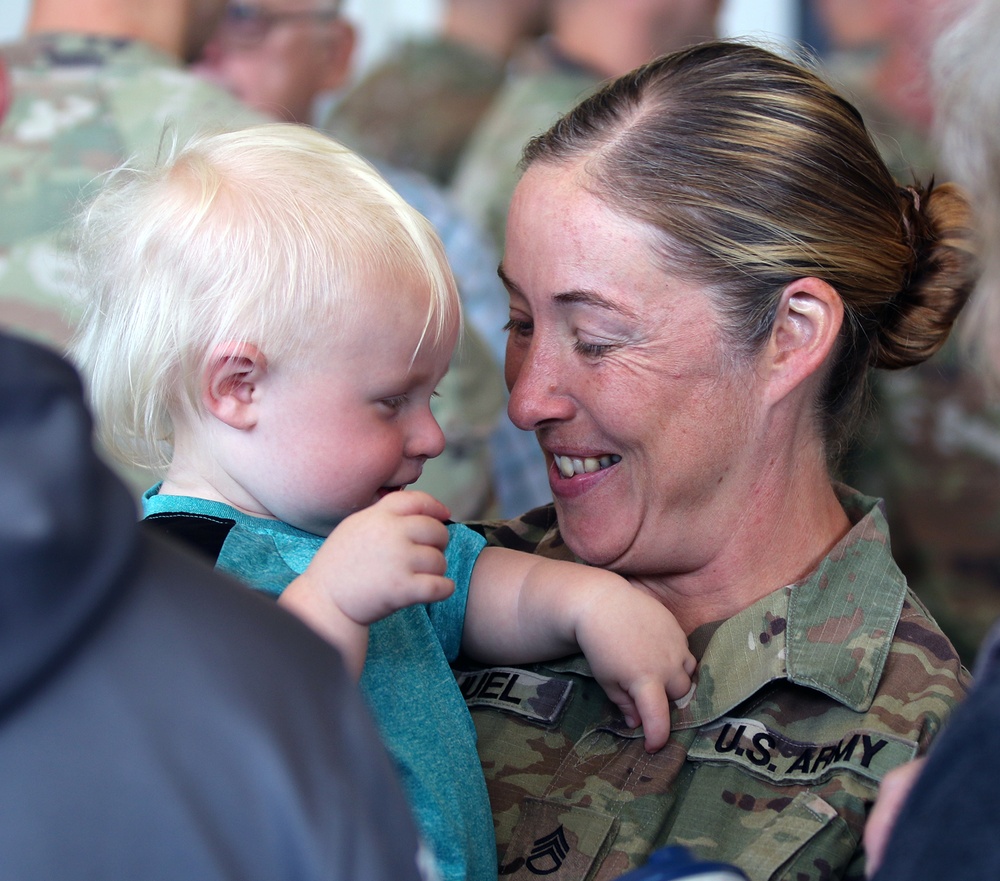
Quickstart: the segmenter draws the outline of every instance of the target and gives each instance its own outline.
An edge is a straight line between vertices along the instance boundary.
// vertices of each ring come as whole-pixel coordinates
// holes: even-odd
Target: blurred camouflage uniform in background
[[[1000,424],[1000,400],[960,345],[962,317],[944,349],[928,361],[901,371],[874,371],[872,378],[873,404],[841,472],[844,482],[885,500],[894,557],[909,581],[970,667],[991,624],[1000,616]],[[894,177],[902,185],[948,180],[925,133],[896,108],[888,107],[872,86],[882,57],[876,47],[861,51],[834,52],[824,61],[828,76],[858,108]]]
[[[859,111],[885,163],[897,181],[904,186],[916,182],[926,184],[937,171],[937,157],[925,133],[899,113],[880,100],[871,87],[881,59],[881,50],[877,47],[868,47],[858,50],[829,52],[823,59],[823,74]]]
[[[526,879],[543,874],[557,881],[605,881],[644,863],[652,851],[667,844],[685,844],[701,857],[736,864],[754,881],[863,881],[864,863],[861,839],[864,822],[885,772],[925,752],[968,687],[968,675],[950,645],[924,611],[890,557],[885,520],[876,502],[841,486],[839,497],[854,526],[812,574],[796,584],[773,592],[728,620],[702,626],[689,637],[699,664],[693,695],[676,703],[669,743],[656,754],[645,753],[641,729],[631,730],[591,676],[583,657],[524,668],[473,669],[458,676],[478,730],[480,753],[494,810],[501,878]],[[554,508],[546,506],[510,523],[485,525],[490,543],[572,560],[555,524]]]
[[[967,665],[972,667],[979,645],[1000,613],[1000,415],[995,389],[991,390],[978,369],[968,363],[955,336],[940,353],[921,365],[894,373],[875,372],[873,408],[843,469],[844,479],[862,490],[885,498],[894,556],[913,588],[957,647]]]
[[[0,219],[0,326],[64,352],[79,316],[74,260],[68,225],[99,182],[96,178],[132,156],[147,161],[174,138],[184,139],[203,129],[235,128],[264,121],[226,93],[185,72],[178,60],[142,42],[94,36],[52,34],[31,36],[22,41],[0,46],[0,58],[10,71],[11,104],[0,128]],[[116,464],[116,469],[137,495],[152,482],[148,473]]]
[[[466,142],[503,82],[506,64],[501,60],[442,37],[431,37],[424,40],[408,40],[386,60],[380,63],[349,90],[330,112],[322,127],[365,156],[421,172],[443,186],[449,183]]]
[[[542,37],[526,48],[510,64],[510,76],[471,138],[453,178],[451,192],[459,208],[491,236],[502,253],[509,202],[520,175],[517,169],[524,146],[531,137],[548,129],[558,118],[599,85],[602,77],[562,57],[548,38]]]
[[[0,219],[0,325],[63,349],[77,317],[73,280],[73,260],[64,228],[95,185],[95,178],[133,155],[146,161],[174,137],[183,139],[204,128],[219,130],[263,121],[225,93],[185,72],[179,61],[141,42],[90,36],[57,34],[36,36],[0,47],[0,55],[9,69],[13,101],[0,129],[0,200],[5,208]]]

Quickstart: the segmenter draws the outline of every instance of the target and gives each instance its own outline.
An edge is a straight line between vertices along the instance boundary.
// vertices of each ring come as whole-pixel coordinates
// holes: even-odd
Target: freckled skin
[[[575,496],[556,479],[552,481],[562,532],[575,551],[590,562],[632,572],[689,570],[708,565],[742,511],[760,461],[755,437],[759,431],[758,383],[751,369],[739,374],[727,368],[714,307],[704,291],[669,275],[653,262],[651,233],[646,226],[618,214],[580,186],[572,169],[532,166],[521,181],[511,209],[503,268],[511,284],[511,318],[516,323],[508,344],[506,375],[511,394],[509,413],[519,427],[535,431],[547,452],[585,455],[619,454],[623,461],[599,475],[588,492]],[[600,354],[589,354],[589,346],[604,346]],[[571,292],[585,292],[586,298],[566,298]]]

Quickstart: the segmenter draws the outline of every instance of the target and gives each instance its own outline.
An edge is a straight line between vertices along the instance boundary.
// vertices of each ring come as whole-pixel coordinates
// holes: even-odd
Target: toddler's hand
[[[669,699],[678,700],[689,692],[696,663],[688,648],[686,636],[674,617],[658,600],[615,575],[616,583],[593,600],[577,625],[577,639],[589,662],[595,677],[622,712],[628,725],[634,728],[643,725],[646,751],[655,752],[666,744],[670,731]]]
[[[424,492],[395,492],[375,504],[344,519],[321,546],[304,573],[290,583],[278,601],[341,650],[349,668],[357,676],[361,675],[368,644],[368,625],[405,606],[443,599],[453,592],[455,584],[444,576],[446,566],[443,552],[448,540],[448,530],[441,521],[449,516],[448,508]]]
[[[370,624],[403,607],[445,599],[454,591],[454,583],[445,577],[446,565],[443,552],[448,542],[448,529],[441,521],[450,517],[447,507],[426,493],[419,491],[402,491],[389,494],[373,505],[345,518],[329,536],[308,567],[312,577],[320,577],[339,608],[357,624]]]

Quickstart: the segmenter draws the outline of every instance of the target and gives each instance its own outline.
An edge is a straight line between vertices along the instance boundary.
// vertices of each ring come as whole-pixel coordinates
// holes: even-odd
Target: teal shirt
[[[492,818],[477,749],[473,723],[449,665],[459,654],[472,568],[486,541],[469,527],[449,525],[449,543],[446,550],[447,574],[456,584],[454,595],[441,602],[404,608],[371,626],[367,657],[360,684],[386,745],[394,759],[424,839],[433,849],[443,881],[496,881],[496,854]],[[306,568],[324,539],[276,520],[246,515],[223,503],[182,496],[158,495],[158,485],[143,496],[144,515],[180,513],[232,521],[215,566],[275,597]]]

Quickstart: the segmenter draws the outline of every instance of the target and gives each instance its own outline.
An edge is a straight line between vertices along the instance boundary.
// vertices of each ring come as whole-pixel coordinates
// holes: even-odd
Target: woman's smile
[[[510,293],[511,326],[505,371],[510,389],[509,415],[521,429],[534,431],[550,462],[549,481],[564,537],[578,555],[592,563],[624,563],[636,555],[664,554],[664,534],[684,547],[685,566],[696,548],[702,564],[716,549],[704,537],[718,534],[704,526],[739,519],[744,509],[742,492],[722,493],[718,475],[736,472],[750,476],[757,468],[751,441],[755,423],[753,381],[735,376],[721,350],[719,322],[713,302],[704,287],[669,275],[654,255],[651,228],[610,208],[583,186],[577,168],[533,166],[522,177],[511,208],[502,275]],[[617,341],[612,347],[595,351],[589,344],[596,339]]]
[[[615,455],[603,455],[599,457],[574,457],[563,455],[557,455],[553,457],[557,472],[564,479],[569,479],[584,474],[589,474],[604,470],[621,461],[621,456]]]

